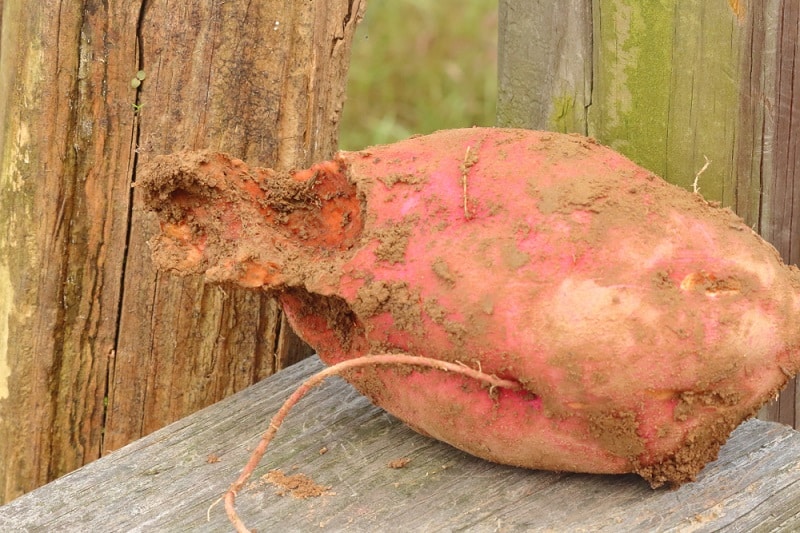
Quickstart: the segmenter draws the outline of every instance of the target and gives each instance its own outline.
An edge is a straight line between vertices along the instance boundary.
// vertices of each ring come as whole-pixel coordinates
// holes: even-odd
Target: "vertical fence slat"
[[[591,43],[592,39],[591,0],[575,0],[532,2],[501,0],[499,4],[498,89],[498,123],[503,126],[587,133],[586,115],[591,95]]]

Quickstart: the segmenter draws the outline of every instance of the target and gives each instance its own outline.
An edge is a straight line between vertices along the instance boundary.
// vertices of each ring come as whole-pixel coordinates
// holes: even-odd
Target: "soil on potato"
[[[317,248],[321,257],[330,256],[352,247],[363,226],[361,201],[356,197],[354,186],[344,181],[325,180],[326,173],[336,173],[335,164],[321,164],[319,168],[278,174],[270,169],[247,167],[242,161],[220,153],[201,151],[183,151],[167,157],[158,157],[147,164],[137,185],[145,190],[147,207],[159,214],[163,233],[173,239],[153,239],[149,242],[156,265],[161,269],[184,274],[204,273],[208,282],[242,281],[250,275],[252,287],[271,283],[289,287],[302,284],[301,280],[322,268],[321,263],[303,261],[300,255],[292,251],[299,245]],[[397,256],[395,240],[402,242],[403,229],[399,228],[387,237],[385,256],[390,262]],[[281,264],[272,263],[271,256],[285,259]]]
[[[253,286],[270,285],[274,291],[288,291],[305,304],[302,315],[321,317],[345,353],[364,336],[366,319],[389,312],[396,328],[423,337],[423,316],[444,328],[455,345],[461,345],[466,334],[487,330],[501,294],[484,296],[480,312],[466,317],[458,323],[448,319],[444,308],[434,299],[425,299],[406,282],[365,279],[351,304],[330,295],[309,295],[303,288],[323,280],[335,287],[342,274],[340,266],[363,246],[373,246],[376,263],[403,266],[411,238],[421,221],[414,215],[402,217],[395,226],[373,227],[374,218],[365,202],[365,190],[375,186],[375,177],[349,175],[344,159],[297,173],[278,175],[267,169],[253,169],[222,154],[185,152],[152,162],[143,181],[149,206],[160,213],[163,232],[173,239],[154,239],[151,245],[158,266],[183,273],[205,273],[208,278],[219,281],[251,280]],[[687,219],[716,217],[716,223],[747,232],[740,219],[727,209],[712,209],[699,195],[675,194],[654,177],[622,191],[607,176],[587,178],[542,186],[531,176],[525,189],[508,194],[525,195],[541,214],[562,214],[566,224],[581,224],[572,218],[576,212],[592,214],[591,230],[575,245],[578,252],[605,244],[608,233],[624,228],[631,239],[650,239],[637,224],[644,193],[652,199],[648,209],[656,217],[662,201],[678,207]],[[735,426],[758,409],[757,405],[746,412],[735,412],[692,432],[680,450],[654,464],[637,463],[645,448],[634,411],[599,411],[587,415],[592,435],[612,454],[630,459],[632,468],[655,485],[691,480],[716,454]],[[734,298],[747,298],[755,278],[719,278],[699,272],[686,279],[681,289]],[[468,151],[461,165],[465,217],[474,219],[503,212],[503,204],[469,197],[469,174],[482,162],[479,150]],[[554,135],[541,137],[541,147],[555,160],[586,157],[598,148],[589,138]],[[392,190],[389,199],[401,205],[430,180],[423,168],[417,173],[400,173],[376,177],[381,186]],[[463,285],[461,268],[446,255],[438,255],[427,268],[445,288],[455,294],[468,294],[470,288]],[[676,398],[676,422],[687,419],[696,407],[729,407],[742,400],[725,391],[700,398],[687,395]],[[495,265],[489,255],[474,257],[490,267],[514,272],[537,259],[515,245],[504,245]],[[665,310],[680,305],[669,272],[657,272],[651,281],[653,296]],[[730,375],[732,362],[725,358],[705,379],[710,385]],[[369,372],[363,372],[359,389],[373,399],[381,391],[370,391],[370,382],[380,389],[380,380],[371,381]],[[310,481],[272,474],[276,483],[290,482],[324,491]],[[697,328],[681,333],[700,346],[704,332]],[[390,351],[394,348],[386,339],[373,341],[370,350]],[[523,236],[537,232],[520,220],[512,230]],[[489,249],[491,243],[459,242],[459,246],[477,250]],[[426,207],[430,213],[446,209],[434,201]],[[599,264],[598,273],[617,280],[619,272],[605,272]],[[563,371],[572,372],[574,363],[564,360]],[[430,233],[444,229],[443,225],[426,228]],[[316,254],[309,255],[303,251],[316,247]],[[553,417],[566,415],[553,410]]]

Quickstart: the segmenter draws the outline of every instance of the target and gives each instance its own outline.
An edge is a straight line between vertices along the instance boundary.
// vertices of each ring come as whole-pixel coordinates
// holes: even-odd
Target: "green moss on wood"
[[[0,400],[9,397],[9,389],[8,382],[11,372],[10,363],[8,359],[9,333],[9,318],[10,318],[14,293],[9,270],[6,265],[0,264]]]
[[[665,0],[646,2],[635,0],[595,0],[594,19],[595,42],[593,95],[589,115],[589,133],[648,169],[676,184],[690,189],[707,156],[711,163],[699,179],[700,192],[709,200],[723,200],[732,185],[732,167],[738,104],[739,21],[726,2],[708,2],[704,0]]]
[[[553,109],[549,120],[548,129],[554,131],[562,133],[579,132],[583,129],[576,119],[575,102],[575,95],[567,94],[556,97],[553,102]]]
[[[627,0],[598,0],[595,4],[594,26],[595,36],[594,69],[594,90],[589,115],[589,132],[601,141],[624,153],[638,163],[660,175],[666,174],[666,145],[670,80],[672,68],[671,57],[674,2]]]

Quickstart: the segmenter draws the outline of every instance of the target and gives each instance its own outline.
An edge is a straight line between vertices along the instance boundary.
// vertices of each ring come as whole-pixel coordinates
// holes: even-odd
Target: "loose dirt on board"
[[[278,488],[277,494],[281,496],[290,495],[295,498],[300,499],[316,498],[325,495],[331,495],[336,494],[330,491],[332,487],[318,484],[312,480],[309,476],[301,473],[288,475],[279,469],[275,469],[262,476],[262,480],[271,484]]]

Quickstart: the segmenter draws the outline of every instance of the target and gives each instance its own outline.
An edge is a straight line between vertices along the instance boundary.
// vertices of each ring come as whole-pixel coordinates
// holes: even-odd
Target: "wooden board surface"
[[[378,531],[718,531],[793,531],[800,527],[800,433],[778,424],[753,420],[742,425],[724,448],[718,461],[708,466],[698,481],[676,490],[653,490],[636,476],[604,476],[539,472],[491,464],[417,434],[370,403],[336,377],[311,392],[290,414],[255,475],[256,485],[239,494],[237,507],[246,524],[259,531]],[[273,413],[301,380],[323,366],[314,356],[223,401],[164,428],[66,476],[0,507],[0,531],[231,531],[220,504],[212,510],[210,523],[206,518],[207,509],[235,478]],[[319,484],[331,486],[330,494],[305,500],[276,495],[276,487],[257,479],[276,467],[288,474],[305,473]],[[391,469],[387,464],[398,457],[411,459],[404,469]],[[211,455],[220,461],[208,462]]]

